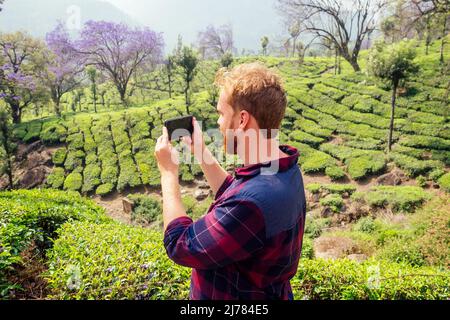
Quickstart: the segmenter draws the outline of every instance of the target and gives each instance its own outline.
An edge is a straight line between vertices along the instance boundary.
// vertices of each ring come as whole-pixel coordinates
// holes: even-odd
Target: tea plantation
[[[386,153],[391,107],[391,89],[364,73],[355,73],[345,64],[341,75],[334,74],[332,57],[306,58],[302,66],[294,59],[266,57],[238,58],[234,64],[258,60],[276,70],[285,81],[289,104],[280,135],[280,143],[294,145],[300,152],[299,164],[308,182],[308,213],[301,262],[292,283],[296,299],[450,299],[449,247],[450,203],[450,104],[448,91],[449,75],[442,72],[436,53],[418,58],[421,73],[404,84],[405,90],[397,99],[393,151]],[[38,254],[36,260],[46,270],[35,276],[44,281],[48,294],[43,298],[66,299],[188,299],[190,270],[176,265],[168,259],[163,247],[161,230],[158,226],[144,227],[123,224],[112,219],[88,197],[119,194],[144,185],[159,191],[160,178],[153,152],[165,119],[186,114],[184,99],[180,96],[112,112],[64,114],[61,118],[49,117],[25,122],[14,127],[14,137],[24,145],[40,140],[48,147],[57,147],[52,158],[53,168],[43,189],[0,192],[0,299],[13,298],[25,290],[16,275],[24,267],[27,249],[33,246]],[[217,115],[206,85],[199,85],[189,112],[202,121],[204,131],[217,127]],[[158,197],[147,200],[138,195],[135,200],[143,206],[133,219],[154,222],[162,215]],[[395,186],[374,185],[372,179],[395,170],[406,175],[407,185]],[[211,198],[201,203],[186,195],[183,201],[190,215],[196,218],[207,212]],[[202,178],[200,165],[181,165],[180,179],[185,185]],[[329,247],[333,248],[333,260],[326,256]],[[433,43],[429,52],[437,52],[438,43]],[[450,59],[450,52],[447,45],[446,60]],[[219,147],[208,141],[210,149]]]

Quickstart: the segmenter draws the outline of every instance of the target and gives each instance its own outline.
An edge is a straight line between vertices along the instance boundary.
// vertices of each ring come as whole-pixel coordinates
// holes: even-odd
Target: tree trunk
[[[349,62],[353,68],[355,72],[359,72],[361,70],[356,58],[351,58]]]
[[[126,89],[120,89],[119,92],[121,101],[123,106],[127,108],[128,106],[126,99]]]
[[[389,131],[388,146],[389,153],[392,149],[392,141],[393,137],[394,123],[395,107],[397,90],[399,81],[398,79],[394,79],[393,86],[392,96],[391,103],[391,115]]]
[[[57,97],[54,101],[55,107],[55,114],[60,118],[61,116],[60,101],[59,97],[58,99]]]
[[[190,87],[190,83],[188,82],[186,82],[185,92],[185,96],[186,110],[188,115],[190,114],[189,105],[190,107],[189,91]]]
[[[443,30],[442,35],[441,45],[440,52],[440,63],[443,64],[444,62],[444,49],[446,32],[446,26],[447,20],[445,16],[444,18],[444,22],[442,32]]]
[[[10,137],[9,136],[9,131],[6,122],[2,121],[1,125],[2,137],[3,148],[4,148],[6,156],[6,166],[5,170],[8,177],[8,185],[7,190],[12,189],[14,188],[13,181],[12,163],[11,158],[12,154],[12,150],[10,150],[9,141]]]
[[[19,103],[20,102],[15,101],[11,103],[10,102],[10,107],[11,107],[13,123],[15,124],[19,124],[21,121],[21,109]]]

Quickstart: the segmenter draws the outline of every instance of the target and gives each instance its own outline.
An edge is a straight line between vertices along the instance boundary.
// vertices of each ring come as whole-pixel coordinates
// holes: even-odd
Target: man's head
[[[267,138],[275,138],[270,135],[270,130],[278,130],[284,117],[287,104],[286,94],[279,76],[263,65],[259,63],[241,64],[230,71],[220,70],[216,77],[216,84],[221,90],[217,110],[219,113],[218,125],[222,133],[226,138],[226,130],[231,130],[239,132],[267,130]]]

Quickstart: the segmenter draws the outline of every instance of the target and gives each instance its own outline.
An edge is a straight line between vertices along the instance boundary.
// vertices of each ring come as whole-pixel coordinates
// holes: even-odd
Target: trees
[[[183,46],[180,50],[177,50],[176,63],[180,68],[181,70],[182,77],[185,83],[184,87],[184,91],[186,107],[187,114],[190,114],[189,106],[191,105],[190,96],[190,87],[193,80],[198,71],[197,67],[199,61],[197,52],[192,48],[187,46]]]
[[[325,38],[334,43],[340,54],[343,57],[350,63],[355,71],[360,71],[360,67],[358,63],[358,58],[361,47],[364,40],[376,27],[376,21],[382,8],[386,6],[387,0],[358,0],[351,2],[352,6],[349,9],[342,0],[328,1],[330,0],[277,0],[278,4],[278,8],[288,21],[302,21],[302,31],[307,32],[319,38]]]
[[[2,4],[3,6],[4,0],[0,0],[0,13],[2,10],[2,6],[1,8]]]
[[[392,140],[394,123],[395,107],[397,92],[400,80],[405,80],[411,75],[418,72],[418,66],[414,61],[416,55],[415,44],[411,41],[403,41],[389,45],[383,42],[377,42],[370,52],[369,57],[369,72],[376,77],[389,82],[392,88],[391,111],[391,117],[389,131],[388,146],[388,150],[391,151],[392,145]]]
[[[88,75],[88,77],[91,83],[91,91],[94,109],[95,113],[97,113],[97,71],[96,69],[92,67],[88,67],[86,71]]]
[[[7,189],[11,189],[14,187],[13,180],[13,175],[12,166],[14,159],[13,160],[15,146],[12,142],[11,136],[12,128],[10,121],[10,114],[2,108],[0,110],[0,177],[5,173],[8,177],[8,184]]]
[[[221,59],[224,54],[228,53],[232,53],[234,49],[233,31],[231,25],[227,24],[228,25],[223,25],[217,28],[212,25],[208,26],[205,31],[199,32],[198,37],[198,45],[203,59]]]
[[[2,82],[0,89],[0,95],[10,107],[13,123],[20,123],[23,110],[41,97],[40,92],[43,89],[36,80],[38,74],[44,69],[43,56],[44,45],[39,41],[22,32],[7,34],[0,34],[0,44],[2,65],[0,67],[0,75]]]
[[[148,28],[137,28],[133,29],[124,24],[101,21],[89,21],[85,25],[81,33],[81,38],[78,44],[79,51],[87,56],[87,64],[92,65],[105,73],[115,85],[120,95],[120,99],[124,105],[127,105],[126,99],[127,89],[131,78],[138,70],[152,67],[155,63],[161,59],[162,50],[164,45],[162,35],[154,32]]]
[[[263,55],[266,56],[267,54],[267,48],[269,44],[269,38],[267,36],[263,36],[260,41],[261,41],[262,51]]]
[[[79,53],[70,37],[68,32],[61,22],[55,29],[46,35],[46,42],[50,51],[47,56],[48,62],[48,69],[44,76],[45,81],[50,89],[52,101],[53,101],[56,115],[59,117],[61,116],[61,109],[60,105],[62,96],[78,87],[83,80],[83,73],[85,66],[86,57],[85,57]]]
[[[295,55],[296,46],[298,37],[300,36],[301,31],[300,24],[298,21],[294,21],[288,28],[289,34],[293,42],[292,56],[294,57]]]

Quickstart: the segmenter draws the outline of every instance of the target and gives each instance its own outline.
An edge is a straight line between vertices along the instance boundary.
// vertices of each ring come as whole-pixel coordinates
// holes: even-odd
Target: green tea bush
[[[161,200],[153,196],[137,194],[133,194],[128,196],[128,197],[134,204],[133,210],[131,216],[133,222],[142,223],[146,223],[146,224],[154,222],[159,218],[162,217],[162,209]]]
[[[438,183],[441,188],[447,192],[449,192],[450,194],[450,172],[449,172],[439,178]]]
[[[315,255],[314,250],[313,240],[307,236],[304,236],[303,239],[301,251],[302,251],[301,255],[301,259],[314,259]]]
[[[428,176],[429,179],[435,182],[437,182],[445,173],[444,169],[438,168],[431,171],[430,172]]]
[[[344,171],[344,170],[337,166],[330,166],[325,169],[325,174],[333,180],[339,180],[345,177],[346,175]]]
[[[352,196],[352,200],[365,202],[373,207],[384,208],[389,207],[395,212],[401,211],[410,212],[414,211],[418,207],[422,205],[426,201],[430,199],[430,195],[420,187],[406,186],[376,186],[378,187],[373,187],[367,192],[355,192]]]
[[[85,168],[83,172],[83,181],[82,192],[84,193],[92,191],[94,191],[97,186],[101,184],[100,176],[101,174],[101,168],[96,164],[90,164],[85,167]]]
[[[40,136],[41,129],[42,127],[42,123],[39,121],[31,121],[27,126],[27,132],[25,136],[24,135],[23,140],[26,143],[30,143],[39,140]]]
[[[356,232],[357,231],[365,233],[373,233],[377,228],[377,227],[373,218],[371,217],[364,217],[360,219],[359,219],[357,223],[356,223],[353,228]]]
[[[97,195],[104,196],[110,194],[114,189],[114,185],[110,183],[104,183],[106,184],[101,184],[101,185],[97,187],[96,192]]]
[[[339,213],[341,210],[344,204],[344,202],[341,196],[337,194],[329,194],[324,198],[320,199],[320,203],[322,206],[330,208],[333,212]]]
[[[404,239],[395,239],[384,246],[376,255],[376,259],[386,260],[398,263],[404,263],[413,266],[421,266],[425,265],[425,258],[421,251],[421,248],[419,244],[405,241]]]
[[[66,127],[65,127],[59,123],[50,122],[48,123],[44,123],[42,129],[40,133],[40,139],[46,144],[54,144],[65,141],[67,135],[67,131]]]
[[[415,177],[421,174],[425,174],[433,169],[442,167],[442,163],[438,161],[430,160],[419,160],[413,157],[403,154],[395,152],[391,152],[389,155],[389,159],[392,161],[400,168],[410,177]]]
[[[69,135],[66,140],[67,144],[68,142],[68,147],[69,151],[72,150],[79,150],[83,149],[84,145],[84,138],[82,133],[74,133],[76,134]]]
[[[60,148],[62,149],[59,149],[53,154],[52,159],[53,164],[58,165],[63,165],[67,155],[67,150],[64,148]]]
[[[54,299],[98,299],[105,300],[118,299],[143,300],[154,299],[187,299],[189,291],[189,281],[190,269],[178,266],[169,260],[162,244],[161,233],[117,223],[95,225],[90,223],[65,224],[59,232],[59,236],[49,254],[49,271],[46,278],[52,291],[50,297]]]
[[[82,150],[78,150],[74,151],[75,150],[70,150],[68,151],[66,159],[64,163],[64,166],[67,171],[72,171],[78,168],[82,168],[85,155],[85,154]]]
[[[305,231],[305,235],[306,235],[312,239],[318,238],[322,233],[324,229],[330,226],[331,222],[330,218],[317,218],[309,217],[309,215],[306,219]]]
[[[82,187],[83,179],[82,175],[81,174],[76,172],[71,172],[66,178],[64,182],[64,190],[75,191],[80,191]]]
[[[357,180],[366,177],[371,174],[376,174],[384,170],[386,166],[386,162],[385,158],[383,154],[369,154],[358,157],[348,159],[344,162],[347,164],[347,169],[349,174],[353,179]]]
[[[289,138],[294,140],[300,142],[307,144],[313,147],[318,147],[323,141],[324,143],[324,139],[315,136],[305,132],[298,130],[294,130],[289,136]]]
[[[62,168],[58,167],[54,167],[51,173],[47,176],[46,183],[49,186],[54,189],[62,189],[65,179],[65,170]]]
[[[56,236],[56,232],[65,222],[80,220],[87,221],[91,224],[111,221],[105,215],[103,210],[92,201],[81,197],[78,193],[43,189],[41,190],[24,190],[5,192],[0,192],[0,206],[2,210],[0,217],[0,242],[2,250],[0,254],[0,298],[8,297],[10,289],[17,289],[16,286],[7,282],[6,274],[14,271],[16,267],[21,267],[22,260],[19,254],[34,242],[41,253],[52,246],[52,241]]]
[[[292,285],[295,299],[328,300],[448,300],[450,296],[448,281],[450,273],[446,270],[430,267],[416,267],[385,261],[378,261],[371,259],[361,263],[346,259],[332,260],[315,259],[309,260],[300,260],[298,272],[292,281]]]

